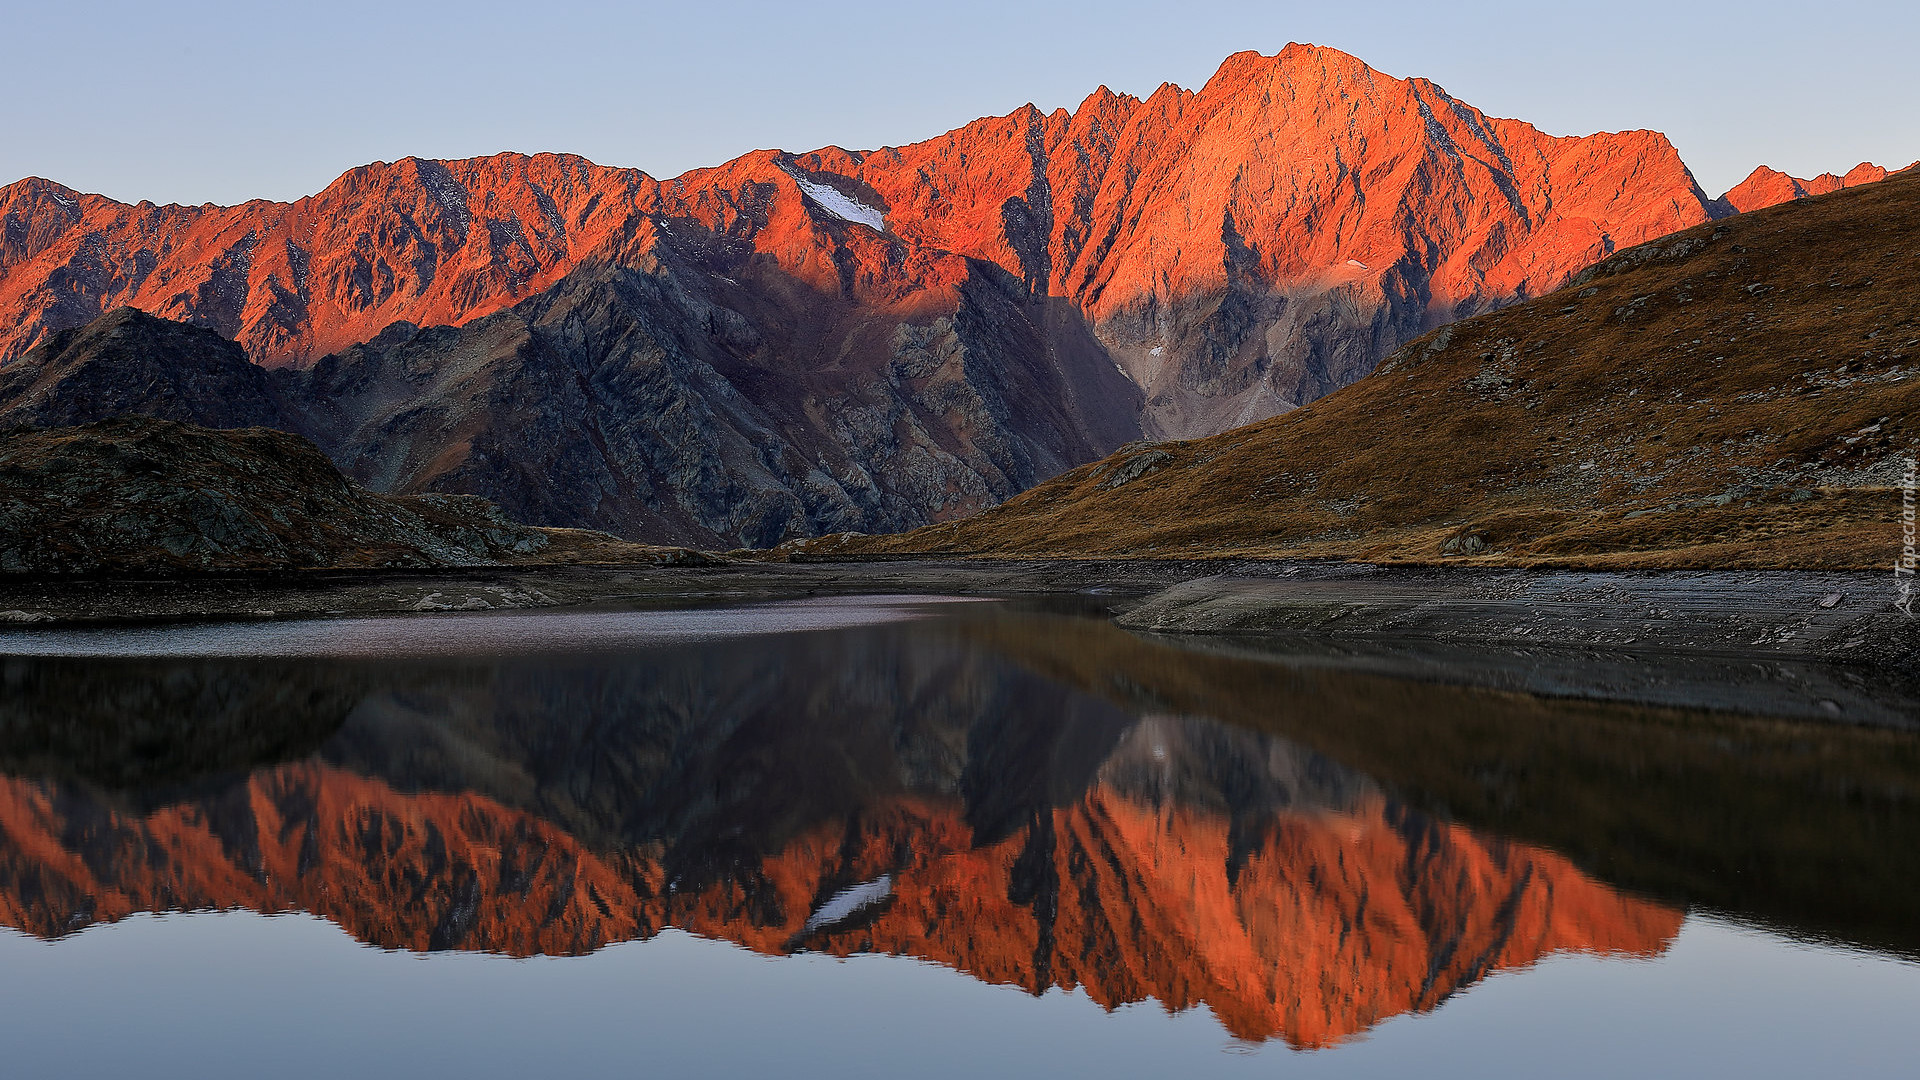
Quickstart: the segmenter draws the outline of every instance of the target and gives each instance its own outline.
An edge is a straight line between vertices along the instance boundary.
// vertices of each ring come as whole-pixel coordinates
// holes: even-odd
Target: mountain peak
[[[1103,83],[1084,98],[1071,114],[1076,116],[1091,109],[1100,110],[1112,108],[1115,104],[1124,102],[1137,105],[1139,100],[1131,95],[1117,93]]]
[[[1270,56],[1251,50],[1237,52],[1226,58],[1199,91],[1204,96],[1231,94],[1263,80],[1295,86],[1312,85],[1328,86],[1385,77],[1355,56],[1334,48],[1294,42]]]

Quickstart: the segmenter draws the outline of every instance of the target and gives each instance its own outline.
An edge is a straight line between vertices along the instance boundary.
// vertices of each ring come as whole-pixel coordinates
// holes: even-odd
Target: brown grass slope
[[[799,547],[808,556],[908,553],[1046,556],[1326,556],[1369,560],[1631,567],[1883,567],[1899,545],[1900,469],[1920,441],[1920,172],[1695,228],[1610,256],[1556,294],[1437,330],[1399,350],[1363,381],[1291,413],[1205,439],[1128,447],[971,518],[890,537],[829,536]]]

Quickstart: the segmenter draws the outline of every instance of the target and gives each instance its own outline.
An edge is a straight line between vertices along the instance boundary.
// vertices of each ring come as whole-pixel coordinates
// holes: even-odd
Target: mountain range
[[[231,206],[127,205],[32,177],[0,189],[0,357],[18,363],[121,305],[210,330],[268,369],[286,428],[310,436],[353,477],[382,491],[479,494],[530,524],[595,527],[638,539],[757,545],[834,531],[888,532],[966,516],[1133,440],[1202,437],[1285,412],[1358,380],[1398,346],[1441,325],[1544,294],[1614,252],[1739,211],[1885,175],[1874,165],[1806,182],[1762,169],[1720,200],[1706,196],[1664,136],[1646,131],[1555,138],[1519,121],[1491,118],[1424,79],[1393,79],[1336,50],[1291,44],[1276,55],[1235,54],[1196,92],[1166,84],[1143,100],[1100,88],[1072,111],[1022,108],[913,145],[869,151],[757,152],[668,180],[555,154],[368,164],[304,200]],[[187,419],[219,427],[239,421],[212,406]]]

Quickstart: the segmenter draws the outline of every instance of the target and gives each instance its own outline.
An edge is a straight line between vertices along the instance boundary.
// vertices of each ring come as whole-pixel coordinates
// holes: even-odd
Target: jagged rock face
[[[1356,380],[1394,346],[1436,325],[1554,289],[1568,276],[1612,251],[1706,220],[1708,203],[1666,138],[1648,131],[1554,139],[1521,122],[1488,118],[1427,81],[1390,79],[1336,50],[1293,45],[1274,57],[1236,54],[1197,93],[1166,85],[1144,101],[1100,90],[1073,113],[1028,111],[975,124],[918,146],[857,157],[826,150],[801,160],[858,175],[886,200],[896,232],[995,260],[1075,302],[1094,321],[1103,340],[1148,394],[1146,427],[1151,435],[1198,436],[1264,418]]]
[[[829,148],[796,158],[767,150],[666,182],[553,154],[359,167],[307,200],[230,207],[128,206],[33,178],[0,192],[0,358],[122,303],[211,327],[237,340],[261,363],[304,365],[377,335],[392,322],[462,325],[544,291],[584,264],[648,269],[662,236],[711,252],[749,253],[783,272],[745,284],[776,305],[792,299],[796,281],[888,322],[870,341],[886,344],[895,324],[957,317],[953,291],[978,276],[965,260],[983,260],[1018,278],[1029,295],[1063,298],[1044,318],[1086,317],[1114,359],[1146,392],[1143,418],[1119,417],[1155,436],[1205,434],[1282,411],[1359,378],[1392,347],[1439,323],[1544,292],[1609,252],[1706,219],[1709,205],[1664,137],[1649,132],[1553,139],[1520,122],[1490,119],[1423,80],[1394,80],[1337,51],[1292,45],[1274,57],[1237,54],[1197,93],[1166,85],[1144,101],[1100,90],[1072,113],[1022,109],[913,146],[860,154]],[[807,317],[795,335],[834,338]],[[1017,319],[993,327],[1000,336],[1025,334]]]
[[[216,431],[163,420],[125,417],[79,427],[42,430],[19,428],[0,434],[0,572],[46,574],[165,574],[188,570],[263,568],[486,565],[536,553],[550,545],[546,534],[514,525],[482,500],[468,496],[385,497],[353,486],[313,445],[291,434],[263,429]]]
[[[240,342],[255,360],[268,364],[301,363],[374,336],[392,322],[461,323],[540,290],[599,248],[617,249],[653,181],[636,171],[601,168],[574,156],[499,156],[448,162],[410,159],[355,168],[318,194],[290,203],[255,201],[232,207],[123,204],[33,178],[0,190],[0,307],[11,330],[0,357],[17,355],[49,332],[83,324],[110,307],[123,305],[212,328]]]

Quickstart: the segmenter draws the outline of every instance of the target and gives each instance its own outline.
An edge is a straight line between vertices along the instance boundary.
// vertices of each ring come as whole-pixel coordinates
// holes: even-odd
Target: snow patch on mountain
[[[862,203],[833,187],[812,181],[790,170],[784,170],[793,179],[807,197],[831,216],[850,223],[864,225],[879,232],[884,232],[886,228],[885,216],[882,211]]]

